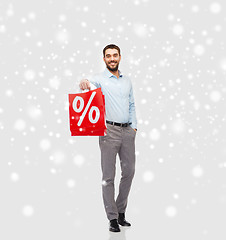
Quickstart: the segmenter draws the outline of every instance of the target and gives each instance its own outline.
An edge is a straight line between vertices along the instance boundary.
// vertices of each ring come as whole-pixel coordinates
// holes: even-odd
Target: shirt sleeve
[[[90,83],[91,83],[97,87],[98,88],[102,87],[101,86],[100,83],[98,79],[99,79],[97,75],[95,75],[93,76],[88,79]]]
[[[132,122],[131,126],[132,128],[136,128],[137,130],[137,120],[136,115],[135,102],[133,92],[133,88],[131,83],[131,87],[129,97],[129,122]]]

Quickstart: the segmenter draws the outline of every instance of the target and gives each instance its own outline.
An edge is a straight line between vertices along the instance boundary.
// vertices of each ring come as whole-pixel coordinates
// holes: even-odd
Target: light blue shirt
[[[119,71],[119,79],[114,75],[106,68],[104,72],[95,75],[88,80],[98,88],[100,87],[105,97],[106,120],[121,123],[126,123],[130,122],[133,124],[129,125],[133,128],[137,128],[137,123],[134,98],[133,92],[132,85],[130,78],[124,75]]]

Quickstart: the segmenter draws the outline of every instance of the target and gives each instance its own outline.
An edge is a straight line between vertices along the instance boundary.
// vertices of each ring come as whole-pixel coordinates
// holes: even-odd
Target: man
[[[90,82],[99,88],[100,86],[105,98],[107,132],[107,136],[99,136],[99,144],[101,152],[101,166],[103,175],[102,178],[102,192],[104,205],[107,217],[110,222],[109,230],[113,232],[120,232],[119,224],[122,226],[131,226],[131,224],[125,220],[125,209],[126,211],[128,197],[135,171],[135,139],[137,128],[137,124],[134,99],[131,80],[118,69],[121,58],[120,48],[113,44],[109,44],[103,50],[103,59],[106,65],[106,68],[104,72],[96,75],[89,80],[85,79],[81,80],[79,87],[83,90],[91,88]],[[114,185],[115,171],[116,155],[119,154],[121,170],[121,177],[119,189],[119,193],[115,202],[114,196],[115,190]]]

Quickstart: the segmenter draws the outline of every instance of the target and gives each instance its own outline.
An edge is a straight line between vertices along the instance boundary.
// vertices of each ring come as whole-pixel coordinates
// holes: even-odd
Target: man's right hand
[[[83,79],[81,80],[79,85],[80,89],[85,90],[86,89],[90,90],[91,88],[90,82],[86,79]]]

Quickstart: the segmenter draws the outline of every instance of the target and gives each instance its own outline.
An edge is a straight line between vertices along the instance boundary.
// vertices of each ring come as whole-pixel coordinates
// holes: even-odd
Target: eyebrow
[[[111,56],[111,54],[106,54],[106,56]],[[118,53],[114,53],[113,55],[118,55]]]

